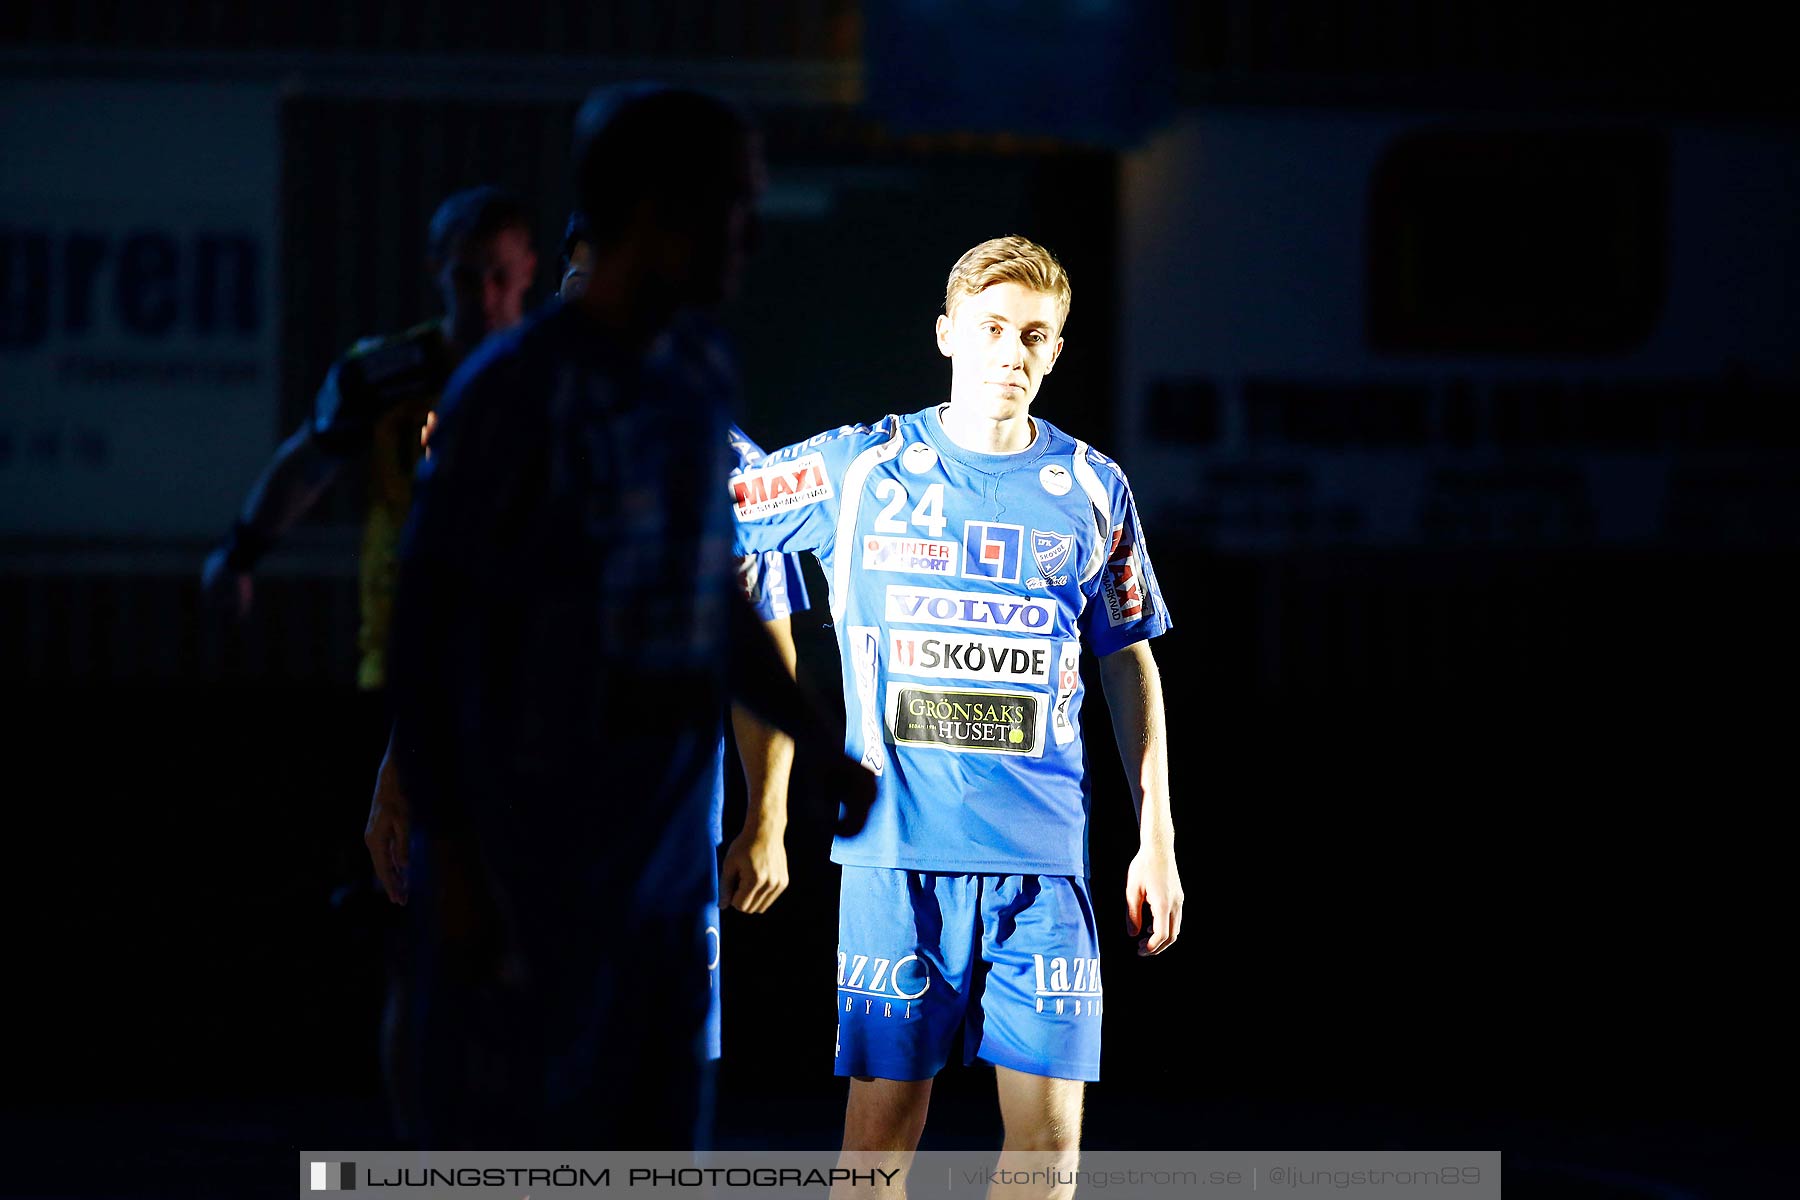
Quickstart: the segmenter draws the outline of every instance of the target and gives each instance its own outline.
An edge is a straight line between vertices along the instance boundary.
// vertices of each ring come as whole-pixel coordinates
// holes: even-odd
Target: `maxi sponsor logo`
[[[867,570],[925,574],[954,575],[958,545],[955,541],[870,534],[864,537],[862,567]]]
[[[895,744],[934,748],[956,752],[1006,754],[1042,757],[1045,699],[1039,694],[993,690],[950,690],[889,683],[887,695],[888,726]]]
[[[1142,598],[1141,571],[1135,543],[1122,547],[1124,528],[1122,524],[1113,527],[1108,561],[1103,573],[1103,595],[1107,610],[1109,626],[1113,627],[1140,619],[1142,615]]]
[[[957,591],[894,584],[886,588],[886,620],[890,622],[940,625],[981,630],[998,630],[1048,636],[1054,632],[1055,604],[1049,600],[1026,597],[1015,597],[994,593]]]
[[[952,678],[1006,682],[1048,683],[1050,668],[1050,648],[1044,644],[982,635],[946,636],[893,629],[890,633],[888,668],[891,673],[926,678]]]
[[[730,480],[736,517],[743,522],[790,509],[810,505],[833,497],[834,491],[821,454],[812,453],[791,461],[745,471]]]

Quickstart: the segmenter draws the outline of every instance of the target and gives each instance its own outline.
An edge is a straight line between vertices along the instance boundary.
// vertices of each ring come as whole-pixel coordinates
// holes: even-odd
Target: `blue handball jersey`
[[[952,443],[935,408],[823,433],[734,472],[731,488],[741,551],[813,551],[824,568],[842,661],[847,718],[846,752],[878,774],[877,801],[862,832],[835,842],[832,858],[840,864],[954,872],[1086,875],[1089,787],[1080,730],[1082,645],[1103,656],[1164,632],[1171,625],[1148,558],[1128,481],[1113,461],[1037,417],[1033,444],[1007,456],[971,452]]]
[[[770,552],[744,554],[739,558],[738,572],[739,583],[758,616],[765,622],[784,618],[809,608],[809,600],[798,556]],[[724,741],[722,735],[718,748],[710,822],[712,839],[715,846],[723,842],[724,768]],[[728,437],[738,470],[752,468],[764,458],[763,450],[734,423],[729,428]]]

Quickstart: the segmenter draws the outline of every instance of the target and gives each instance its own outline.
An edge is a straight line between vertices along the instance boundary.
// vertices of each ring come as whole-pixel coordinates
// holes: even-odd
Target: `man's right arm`
[[[345,460],[322,449],[313,437],[309,425],[304,425],[283,442],[250,491],[228,538],[210,554],[204,565],[202,583],[205,597],[233,620],[246,616],[253,596],[251,572],[257,563],[318,500],[337,478]]]
[[[747,799],[744,827],[729,846],[721,866],[719,895],[722,905],[748,913],[765,912],[787,887],[788,875],[784,836],[787,820],[788,790],[794,751],[793,739],[752,715],[740,705],[732,705],[733,728],[745,778]],[[789,615],[763,622],[789,674],[795,673],[797,657]]]
[[[834,542],[847,474],[860,454],[892,439],[891,417],[873,426],[853,425],[781,449],[734,469],[729,482],[736,537],[734,554],[815,552],[823,565]]]
[[[346,462],[368,443],[376,423],[400,401],[441,391],[453,365],[435,324],[428,324],[394,337],[362,339],[331,367],[313,401],[305,423],[283,442],[251,490],[227,538],[209,557],[203,569],[203,593],[232,617],[243,617],[252,599],[250,573],[258,561],[310,510],[338,476]]]

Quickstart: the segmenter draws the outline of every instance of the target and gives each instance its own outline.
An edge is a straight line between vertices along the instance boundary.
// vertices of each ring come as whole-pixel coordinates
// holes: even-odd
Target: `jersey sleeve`
[[[1089,585],[1091,591],[1081,619],[1083,638],[1102,658],[1135,643],[1161,635],[1172,626],[1148,553],[1131,489],[1122,469],[1104,456],[1090,450],[1088,460],[1103,483],[1110,504],[1106,560]]]
[[[802,570],[798,555],[773,552],[745,553],[739,558],[738,573],[740,586],[759,618],[766,622],[785,618],[810,607]],[[766,457],[760,447],[734,423],[728,428],[728,439],[733,455],[733,467],[740,470],[754,467]]]
[[[891,438],[893,416],[872,426],[847,426],[783,448],[734,470],[730,479],[730,498],[735,519],[737,553],[743,554],[777,552],[785,554],[825,550],[835,540],[847,473],[862,451]]]
[[[432,325],[394,337],[365,339],[355,344],[330,370],[315,397],[308,427],[314,443],[330,455],[350,455],[369,443],[378,422],[394,408],[409,401],[442,392],[453,366],[439,331]]]
[[[745,594],[760,619],[766,622],[791,617],[793,613],[810,609],[810,602],[798,555],[767,552],[743,555],[739,562],[739,580]]]

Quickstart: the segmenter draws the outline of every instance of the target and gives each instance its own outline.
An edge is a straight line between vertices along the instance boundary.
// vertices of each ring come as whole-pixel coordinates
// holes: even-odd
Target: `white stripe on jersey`
[[[842,481],[841,503],[834,550],[834,577],[831,592],[831,610],[834,620],[842,621],[850,589],[850,577],[857,544],[856,527],[864,481],[874,467],[895,457],[903,447],[900,418],[895,414],[882,419],[894,422],[894,432],[887,442],[866,450],[853,461],[845,473]]]
[[[765,607],[777,614],[769,620],[779,620],[792,614],[792,606],[787,595],[787,570],[779,555],[763,555],[762,560]]]
[[[1076,438],[1073,459],[1073,474],[1091,501],[1099,532],[1097,551],[1093,558],[1083,568],[1079,581],[1085,584],[1096,575],[1109,556],[1111,548],[1110,502],[1104,487],[1088,459],[1088,445]]]

